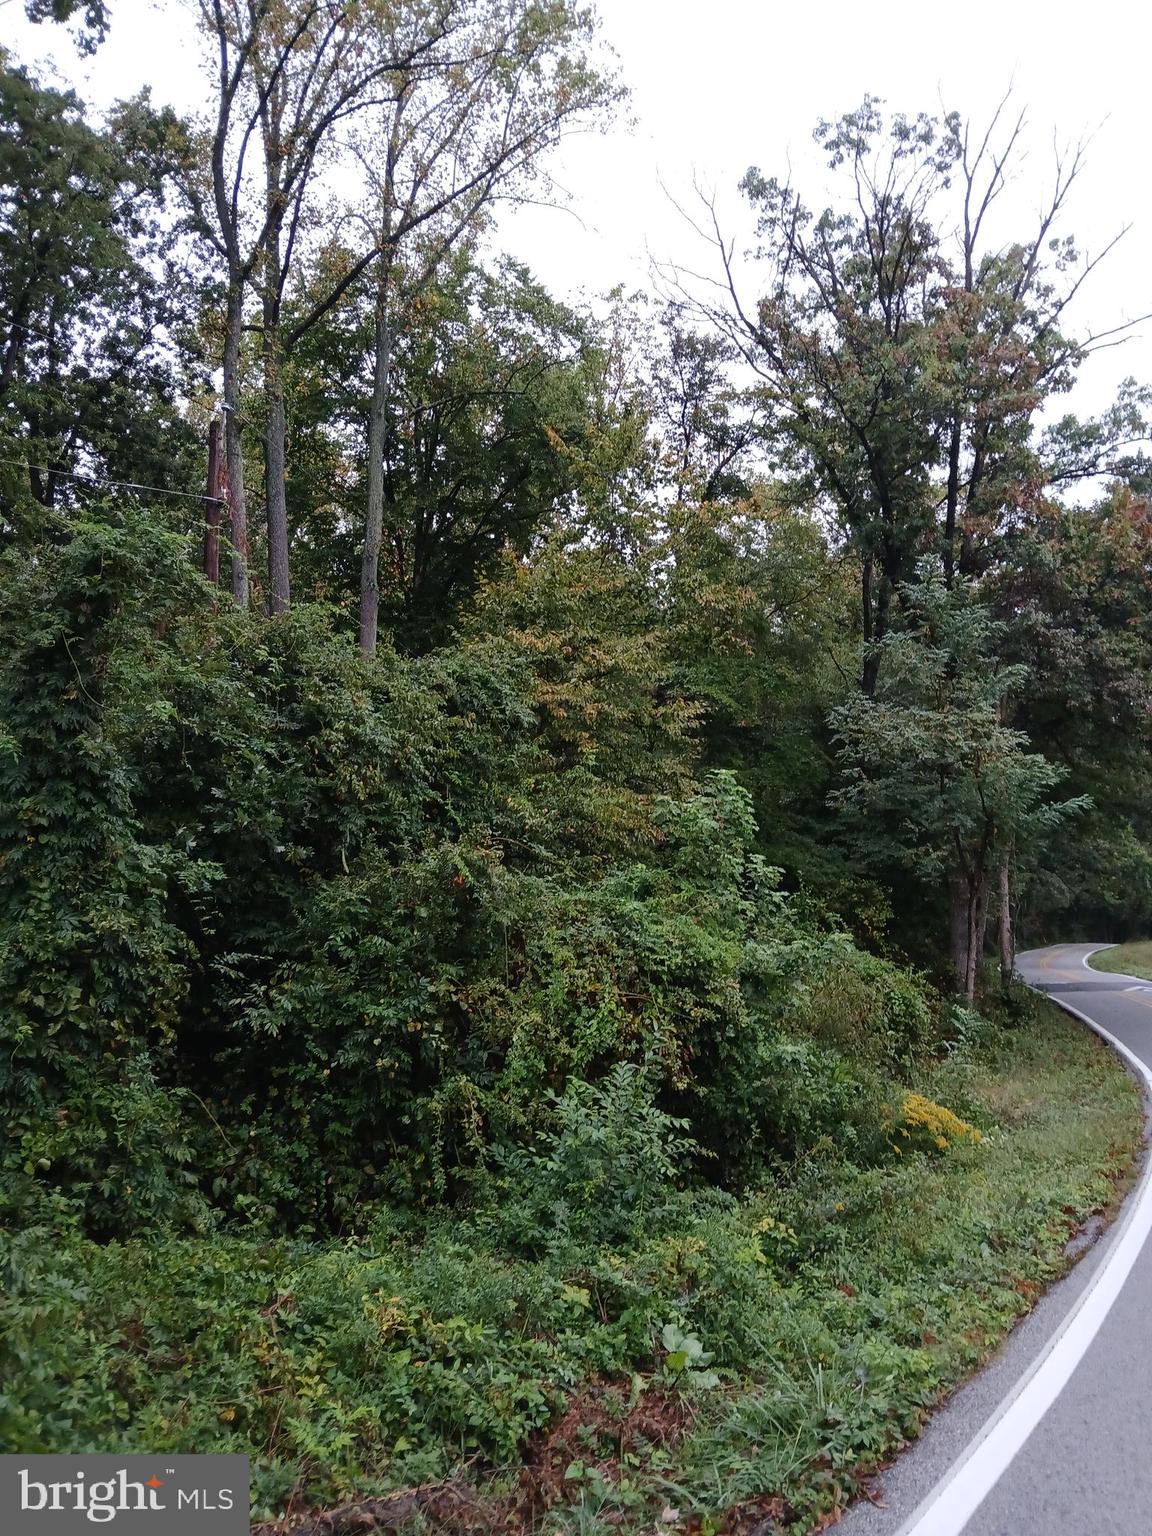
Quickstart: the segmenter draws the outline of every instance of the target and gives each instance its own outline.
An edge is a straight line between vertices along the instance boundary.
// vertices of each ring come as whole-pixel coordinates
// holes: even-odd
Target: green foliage
[[[577,480],[571,458],[590,433],[596,404],[596,338],[591,321],[551,297],[522,265],[505,258],[489,271],[467,245],[451,255],[431,282],[401,268],[394,273],[396,315],[384,444],[385,548],[380,620],[402,650],[425,651],[446,640],[454,618],[466,612],[476,588],[510,552],[524,554],[537,532],[573,494]],[[356,583],[366,468],[359,453],[349,454],[348,434],[359,431],[366,396],[371,394],[374,324],[371,291],[304,336],[294,351],[287,381],[298,435],[288,498],[292,514],[308,532],[295,556],[298,590],[327,598],[346,592]],[[332,252],[320,275],[322,282],[343,253]]]
[[[207,1136],[198,1160],[211,1188],[250,1189],[264,1124],[285,1109],[276,1089],[285,1067],[267,1055],[293,1005],[268,993],[268,982],[312,923],[339,942],[331,908],[338,890],[347,914],[357,910],[366,865],[392,866],[459,834],[481,813],[490,837],[501,829],[484,773],[509,757],[510,737],[529,720],[508,679],[463,666],[379,666],[369,675],[317,614],[304,612],[272,630],[213,612],[206,591],[188,569],[184,541],[133,512],[84,523],[34,561],[14,549],[3,572],[3,816],[5,949],[0,964],[6,1038],[4,1095],[20,1157],[63,1190],[75,1186],[92,1219],[132,1224],[155,1205],[184,1220],[188,1201],[132,1164],[133,1157],[159,1157],[160,1127],[184,1124],[168,1145],[173,1180],[187,1184],[188,1134]],[[334,1050],[343,1049],[345,1069],[363,1065],[342,1035],[360,1039],[374,1023],[345,1010],[339,1039],[324,1038],[325,1016],[313,1013],[313,1036],[299,1045],[316,1088]],[[173,1091],[133,1131],[120,1095],[137,1105],[151,1080]],[[390,904],[403,915],[408,953],[418,944],[398,882]],[[59,1118],[56,1134],[45,1137],[44,1116]],[[243,1120],[243,1133],[228,1135],[228,1119]],[[479,704],[488,734],[475,728]]]
[[[823,950],[795,979],[787,1020],[858,1063],[867,1063],[894,1072],[907,1067],[935,1044],[941,1026],[923,977],[858,949],[837,935],[824,941]]]
[[[559,535],[539,550],[531,562],[508,560],[498,576],[483,587],[463,637],[467,650],[529,671],[542,756],[530,793],[552,819],[555,837],[568,856],[587,850],[607,851],[617,841],[620,854],[638,852],[653,840],[651,805],[653,795],[690,792],[695,745],[691,734],[701,711],[674,682],[669,637],[661,625],[656,595],[634,563],[608,550],[576,545]]]
[[[597,1380],[620,1382],[622,1403],[652,1401],[657,1424],[662,1393],[688,1396],[692,1412],[671,1420],[673,1438],[604,1449],[603,1514],[625,1530],[650,1529],[675,1482],[680,1507],[717,1520],[728,1505],[776,1491],[812,1523],[857,1490],[861,1471],[917,1432],[924,1408],[993,1349],[1042,1283],[1061,1270],[1068,1231],[1107,1200],[1141,1133],[1138,1089],[1094,1038],[1047,1007],[1013,1033],[1011,1053],[970,1049],[921,1075],[922,1093],[952,1103],[961,1081],[990,1140],[927,1159],[914,1154],[866,1169],[824,1147],[746,1198],[663,1190],[652,1114],[634,1137],[625,1124],[627,1107],[642,1100],[641,1074],[619,1073],[595,1100],[577,1093],[540,1148],[546,1175],[571,1192],[592,1172],[625,1189],[591,1130],[622,1140],[656,1184],[647,1219],[614,1247],[556,1246],[532,1259],[510,1254],[486,1211],[403,1224],[391,1218],[349,1240],[307,1244],[236,1236],[182,1239],[159,1233],[103,1244],[33,1229],[4,1238],[0,1292],[0,1438],[14,1450],[113,1450],[130,1437],[160,1450],[209,1450],[252,1455],[257,1519],[304,1500],[323,1504],[454,1476],[466,1492],[471,1468],[505,1512],[488,1470],[515,1464],[529,1442],[538,1468],[546,1430],[572,1401],[579,1419]],[[551,1524],[561,1531],[587,1511],[588,1479],[558,1477]],[[599,1466],[601,1449],[591,1434],[581,1445],[558,1446],[560,1475],[573,1460]],[[668,1219],[649,1219],[666,1198]]]
[[[858,109],[817,125],[814,137],[842,189],[821,212],[810,207],[794,183],[751,168],[740,183],[756,215],[762,280],[759,302],[732,297],[712,315],[735,339],[763,382],[764,432],[795,501],[820,500],[838,520],[859,569],[859,624],[868,646],[882,641],[894,625],[925,555],[939,559],[947,581],[979,578],[999,563],[1002,536],[1020,511],[1040,505],[1044,488],[1097,474],[1124,445],[1144,433],[1144,394],[1127,384],[1115,408],[1093,423],[1064,422],[1042,434],[1035,427],[1043,406],[1070,388],[1087,349],[1061,331],[1067,308],[1082,282],[1072,274],[1079,257],[1072,236],[1055,234],[1077,166],[1063,172],[1037,225],[994,247],[985,217],[1001,190],[1020,135],[995,120],[977,132],[957,114],[886,114],[880,99],[867,94]],[[865,692],[872,693],[886,652],[870,648],[859,673]]]
[[[826,836],[824,802],[835,773],[825,717],[851,686],[845,675],[856,664],[848,570],[843,559],[832,554],[816,518],[784,505],[782,488],[760,486],[738,505],[681,506],[673,512],[661,554],[665,568],[664,617],[675,677],[686,695],[702,707],[702,750],[707,764],[734,770],[751,793],[766,855],[835,909],[844,911],[853,874]]]
[[[597,1085],[573,1077],[562,1096],[554,1097],[552,1113],[529,1147],[496,1148],[494,1233],[517,1249],[531,1253],[563,1250],[587,1253],[633,1241],[670,1216],[677,1207],[673,1197],[694,1144],[685,1134],[687,1122],[664,1113],[654,1104],[651,1073],[630,1063],[619,1063]]]
[[[30,21],[37,23],[49,20],[59,23],[71,20],[78,13],[82,13],[83,25],[74,32],[74,40],[79,51],[85,54],[93,52],[105,38],[110,19],[108,9],[102,0],[26,0],[25,13]]]
[[[910,628],[891,631],[883,643],[885,664],[874,696],[860,694],[830,712],[842,768],[842,782],[829,799],[844,815],[844,830],[869,867],[884,876],[901,869],[916,880],[921,895],[949,894],[952,956],[956,986],[971,1004],[980,987],[988,890],[992,873],[1019,860],[1025,867],[1050,833],[1089,804],[1084,796],[1057,801],[1052,793],[1067,772],[1032,749],[1028,734],[1009,725],[1011,697],[1025,685],[1026,669],[1002,663],[996,653],[1003,629],[966,589],[949,587],[927,571],[914,591],[905,596]]]
[[[1048,793],[1063,777],[1060,769],[1029,750],[1028,736],[1003,724],[1004,701],[1024,681],[1022,672],[996,664],[996,628],[988,612],[929,577],[909,598],[918,621],[915,628],[891,634],[884,644],[887,662],[875,700],[859,695],[832,713],[846,780],[833,801],[852,815],[855,835],[870,857],[902,862],[924,882],[938,880],[954,867],[957,849],[966,868],[1016,840],[1027,845],[1032,837],[1083,806],[1083,802],[1054,803]]]
[[[175,1034],[188,993],[189,938],[171,918],[168,893],[177,889],[196,901],[210,884],[212,871],[186,842],[159,847],[148,837],[141,812],[139,766],[124,759],[107,727],[131,664],[151,659],[152,637],[199,585],[186,566],[183,543],[130,517],[113,524],[79,523],[71,540],[30,562],[21,551],[8,551],[0,575],[0,628],[4,637],[0,676],[0,846],[4,878],[0,885],[0,988],[3,1040],[0,1088],[6,1113],[5,1200],[24,1204],[33,1177],[79,1200],[99,1230],[159,1217],[186,1219],[191,1212],[188,1131],[159,1084],[173,1061]]]
[[[608,1113],[599,1093],[621,1093],[645,1063],[653,1128],[682,1120],[717,1180],[736,1181],[824,1136],[853,1139],[862,1101],[849,1052],[885,1071],[927,1041],[925,1020],[892,970],[825,934],[762,860],[750,798],[727,771],[691,780],[690,709],[664,682],[666,659],[650,642],[652,614],[623,566],[560,550],[492,592],[466,645],[419,660],[356,657],[322,610],[302,607],[273,624],[214,608],[177,535],[131,508],[76,523],[36,559],[14,547],[2,571],[4,920],[13,939],[1,962],[11,1207],[70,1209],[94,1232],[130,1231],[141,1218],[202,1226],[212,1211],[274,1229],[347,1229],[365,1202],[429,1203],[454,1192],[496,1145],[548,1145],[550,1094],[570,1113]],[[602,1221],[629,1223],[652,1196],[608,1200]]]
[[[194,436],[175,399],[197,388],[197,364],[187,344],[199,273],[165,207],[183,133],[171,111],[155,111],[146,93],[118,107],[106,129],[90,126],[75,95],[43,86],[29,73],[0,59],[0,457],[11,462],[0,466],[0,532],[43,527],[45,507],[77,504],[77,483],[112,476],[160,487],[177,484],[190,467]],[[170,263],[182,268],[182,284],[167,283]]]
[[[1147,599],[1152,531],[1146,493],[1120,480],[1097,505],[1073,508],[1047,507],[1018,531],[1012,558],[997,575],[993,599],[1006,620],[1005,648],[1011,661],[1028,668],[1028,684],[1015,703],[1015,720],[1041,752],[1068,765],[1067,791],[1091,797],[1092,808],[1065,826],[1057,849],[1039,848],[1029,876],[1028,905],[1038,932],[1098,939],[1140,935],[1152,920],[1152,866],[1149,861],[1152,815],[1147,768],[1148,675],[1152,657]]]
[[[27,1451],[143,1444],[252,1454],[260,1513],[448,1479],[477,1501],[476,1530],[548,1514],[558,1532],[650,1528],[670,1494],[708,1532],[733,1501],[819,1525],[1056,1274],[1070,1223],[1106,1202],[1137,1140],[1138,1095],[1101,1049],[1010,983],[1012,904],[1141,933],[1152,910],[1148,464],[1131,458],[1097,507],[1057,507],[1042,488],[1101,468],[1148,403],[1135,385],[1098,421],[1031,430],[1045,400],[1069,386],[1081,350],[1059,334],[1070,243],[947,251],[937,201],[958,175],[977,196],[990,139],[972,164],[958,118],[883,118],[876,100],[816,132],[831,165],[853,174],[855,203],[812,214],[791,187],[749,172],[770,291],[708,334],[615,289],[601,313],[560,304],[515,260],[476,260],[487,199],[517,187],[569,116],[617,99],[592,57],[593,16],[564,4],[447,8],[448,33],[393,70],[359,11],[280,58],[304,95],[263,99],[260,135],[233,135],[226,103],[214,171],[235,152],[265,155],[266,201],[206,200],[205,143],[142,94],[93,127],[75,98],[0,64],[0,449],[0,695],[0,1439]],[[218,346],[220,292],[201,277],[204,255],[227,268],[233,536],[242,450],[267,417],[265,480],[248,464],[253,543],[290,543],[297,607],[282,576],[269,614],[237,609],[198,575],[203,348]],[[300,138],[290,112],[327,110],[337,54],[354,67],[347,112],[384,73],[399,82],[383,162],[363,165],[386,211],[367,251],[313,236],[328,117]],[[384,492],[378,603],[391,640],[365,657],[347,632],[361,542],[368,414],[373,487]],[[976,1011],[992,891],[1000,895],[1006,956],[994,1015]],[[173,519],[86,493],[88,475],[180,498]],[[946,898],[960,1007],[936,995]],[[487,41],[467,66],[447,62],[455,22]],[[425,38],[428,18],[401,7],[388,25]],[[282,47],[275,14],[259,13],[260,46]],[[239,44],[238,112],[257,57]],[[370,538],[364,613],[378,597]]]

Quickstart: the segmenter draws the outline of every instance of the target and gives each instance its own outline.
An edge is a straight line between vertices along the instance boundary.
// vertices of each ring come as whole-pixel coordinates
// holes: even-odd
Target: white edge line
[[[1078,1300],[1041,1353],[950,1470],[900,1528],[896,1536],[958,1536],[1062,1390],[1091,1343],[1120,1292],[1152,1229],[1152,1160],[1147,1157],[1139,1180],[1128,1200],[1105,1259]],[[1090,1027],[1131,1065],[1145,1086],[1146,1097],[1152,1094],[1152,1071],[1129,1048],[1087,1015],[1060,999],[1048,999]]]
[[[1090,965],[1090,960],[1093,955],[1121,946],[1115,943],[1092,946],[1086,953],[1081,955],[1081,965],[1094,976],[1105,977],[1113,977],[1121,981],[1132,981],[1136,986],[1124,988],[1126,992],[1136,990],[1146,990],[1150,988],[1150,984],[1147,978],[1142,978],[1122,973],[1101,970]]]
[[[1114,943],[1091,946],[1080,958],[1082,967],[1091,973],[1096,975],[1123,974],[1117,973],[1101,972],[1092,967],[1089,962],[1092,955],[1103,952],[1112,948],[1119,947]]]

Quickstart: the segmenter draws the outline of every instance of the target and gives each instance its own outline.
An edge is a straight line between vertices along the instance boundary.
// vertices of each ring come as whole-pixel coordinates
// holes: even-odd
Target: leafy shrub
[[[724,1054],[715,1077],[701,1091],[705,1121],[717,1139],[717,1150],[729,1181],[736,1184],[761,1177],[777,1161],[803,1152],[824,1138],[854,1146],[872,1094],[862,1093],[861,1075],[840,1053],[815,1041],[788,1035],[778,1028],[752,1025],[746,1033],[742,1050]],[[728,1140],[722,1139],[727,1124]]]
[[[926,981],[917,974],[855,947],[844,936],[833,934],[822,939],[818,949],[796,975],[788,1012],[789,1023],[846,1053],[853,1061],[863,1061],[891,1072],[913,1061],[935,1039],[937,1022]]]
[[[653,1102],[651,1072],[628,1063],[618,1063],[599,1084],[572,1078],[562,1096],[553,1098],[553,1112],[530,1146],[495,1149],[499,1205],[487,1220],[501,1236],[522,1251],[535,1252],[564,1247],[594,1249],[633,1241],[673,1209],[672,1195],[684,1176],[685,1162],[696,1146],[686,1135],[687,1122],[664,1113]]]
[[[390,945],[378,946],[379,916],[391,913],[407,953],[419,945],[419,891],[398,889],[380,913],[365,905],[366,870],[378,867],[384,891],[397,864],[481,822],[488,844],[506,829],[505,808],[532,718],[511,677],[459,657],[424,666],[385,655],[369,668],[334,633],[323,611],[304,609],[277,624],[214,608],[209,590],[189,565],[186,540],[131,507],[91,513],[36,553],[13,547],[0,563],[0,914],[6,941],[0,953],[0,1103],[5,1119],[5,1202],[36,1212],[39,1187],[55,1211],[72,1205],[96,1232],[128,1230],[139,1220],[203,1221],[189,1169],[201,1170],[204,1194],[246,1214],[331,1220],[339,1202],[315,1154],[334,1151],[341,1184],[363,1182],[362,1110],[339,1107],[326,1078],[334,1056],[355,1085],[363,1059],[349,1046],[374,1032],[371,1011],[345,999],[335,1028],[318,989],[292,997],[293,966],[316,951],[321,926],[372,950],[377,979],[387,973]],[[305,1122],[311,1109],[332,1127],[325,1144],[283,1136],[284,1113]],[[300,1040],[296,1074],[280,1033],[307,1009],[315,1027]],[[378,1126],[390,1106],[369,1108]]]
[[[859,1462],[875,1464],[917,1429],[921,1410],[986,1356],[1028,1304],[1027,1296],[1062,1269],[1068,1229],[1114,1195],[1114,1180],[1138,1146],[1143,1120],[1138,1088],[1096,1040],[1053,1010],[1020,1032],[1014,1060],[973,1070],[972,1094],[986,1111],[1010,1103],[1033,1106],[973,1157],[895,1158],[865,1169],[833,1148],[819,1148],[743,1198],[708,1188],[666,1194],[671,1208],[621,1248],[557,1248],[536,1259],[509,1253],[500,1230],[468,1215],[382,1213],[356,1240],[269,1241],[233,1233],[193,1239],[155,1232],[140,1240],[99,1243],[39,1228],[0,1238],[0,1441],[12,1449],[114,1451],[129,1440],[162,1449],[230,1452],[252,1456],[256,1516],[454,1477],[463,1480],[517,1460],[608,1378],[625,1396],[698,1393],[680,1420],[694,1426],[673,1452],[678,1495],[700,1514],[776,1490],[798,1507],[824,1511],[858,1487]],[[619,1471],[645,1504],[620,1525],[650,1528],[667,1502],[670,1448],[651,1443]],[[925,1089],[936,1094],[942,1065],[925,1069]]]

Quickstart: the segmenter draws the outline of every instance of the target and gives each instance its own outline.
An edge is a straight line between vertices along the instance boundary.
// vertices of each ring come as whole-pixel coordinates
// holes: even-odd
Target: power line
[[[21,331],[28,335],[50,342],[59,341],[66,345],[68,338],[55,335],[22,322],[7,314],[2,314],[0,318],[0,324],[14,330]],[[81,324],[86,323],[83,316],[72,316]],[[107,333],[112,334],[111,321]],[[153,339],[150,335],[149,340]]]
[[[11,466],[91,485],[96,488],[114,488],[134,490],[201,501],[206,499],[203,493],[193,493],[176,491],[166,488],[145,485],[141,483],[110,480],[98,480],[93,477],[80,475],[49,467],[0,457],[0,463]]]
[[[9,316],[0,316],[0,321],[11,328],[39,338],[50,341],[54,339],[50,334],[20,322]],[[5,0],[0,0],[1,5]]]
[[[128,489],[201,502],[211,499],[223,501],[223,497],[209,498],[203,493],[185,492],[133,482],[125,482],[114,480],[98,480],[93,477],[80,475],[42,465],[31,464],[26,461],[0,458],[0,464],[67,479],[99,489],[104,488]],[[246,494],[260,503],[263,498],[246,488]]]

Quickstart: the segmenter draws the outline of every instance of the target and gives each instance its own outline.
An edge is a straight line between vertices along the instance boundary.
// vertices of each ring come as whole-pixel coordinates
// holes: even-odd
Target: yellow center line
[[[1054,970],[1054,963],[1060,956],[1061,950],[1067,946],[1056,946],[1039,961],[1039,968],[1047,973],[1053,979],[1075,983],[1083,979],[1083,966],[1075,973],[1064,970]],[[1152,997],[1138,992],[1123,991],[1125,998],[1147,1009],[1152,1009]],[[1122,991],[1121,987],[1107,990]],[[1109,973],[1096,972],[1102,976]]]
[[[1123,992],[1123,996],[1129,1001],[1137,1003],[1141,1006],[1148,1008],[1152,1008],[1152,1000],[1148,996],[1133,992]]]

